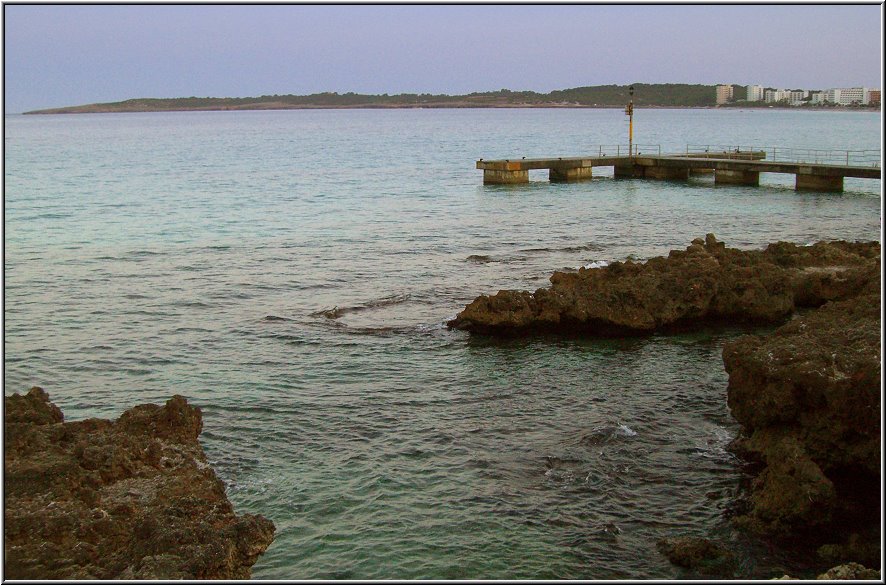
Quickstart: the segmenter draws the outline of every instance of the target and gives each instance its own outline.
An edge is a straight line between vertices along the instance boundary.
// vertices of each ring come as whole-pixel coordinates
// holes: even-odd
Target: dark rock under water
[[[657,542],[657,547],[660,552],[676,565],[697,570],[702,573],[717,575],[727,574],[733,570],[736,562],[735,555],[722,544],[704,538],[683,536],[666,538]]]

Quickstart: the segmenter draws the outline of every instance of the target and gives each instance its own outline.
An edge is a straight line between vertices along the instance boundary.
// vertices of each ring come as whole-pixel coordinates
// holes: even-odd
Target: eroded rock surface
[[[722,357],[729,375],[728,404],[735,419],[742,425],[742,435],[733,445],[740,454],[763,463],[764,467],[751,486],[748,513],[737,520],[758,533],[779,537],[810,536],[818,540],[837,537],[847,526],[857,531],[869,520],[880,518],[879,484],[881,459],[881,414],[880,276],[856,290],[853,298],[832,302],[808,314],[798,317],[766,336],[745,336],[725,345]],[[879,564],[879,530],[863,533],[862,541],[855,533],[853,546],[823,546],[819,556]]]
[[[844,565],[840,565],[832,568],[816,577],[816,580],[872,580],[881,581],[880,572],[874,569],[869,569],[858,563],[851,562]],[[776,579],[778,580],[799,580],[799,578],[785,575]]]
[[[697,239],[684,251],[674,250],[666,257],[652,258],[644,263],[616,262],[602,268],[580,269],[576,272],[555,272],[550,278],[552,285],[534,292],[505,290],[491,296],[481,295],[447,324],[451,327],[490,335],[510,335],[528,332],[573,332],[602,336],[650,333],[661,330],[675,329],[703,321],[756,322],[773,323],[784,319],[798,307],[812,307],[853,295],[879,276],[880,243],[820,242],[810,247],[781,242],[769,245],[765,250],[744,251],[727,247],[709,233],[704,240]]]
[[[744,433],[733,445],[740,454],[763,464],[751,487],[747,511],[736,522],[767,537],[799,539],[819,547],[819,562],[857,562],[877,567],[880,562],[880,496],[881,263],[879,242],[822,242],[806,247],[778,241],[759,251],[731,250],[709,233],[704,240],[697,239],[684,251],[672,251],[667,258],[653,258],[644,263],[614,262],[607,267],[552,274],[550,287],[529,291],[504,291],[475,299],[448,326],[482,334],[511,335],[537,332],[576,333],[595,336],[642,334],[680,329],[706,322],[786,323],[769,336],[746,336],[726,345],[723,358],[729,375],[728,404]],[[706,541],[662,541],[659,549],[676,563],[689,566],[712,551]]]
[[[271,521],[259,515],[236,515],[225,494],[224,485],[211,469],[197,440],[202,428],[201,411],[176,394],[164,406],[146,404],[128,410],[116,421],[93,419],[65,423],[61,412],[37,386],[24,395],[5,396],[4,524],[5,578],[14,579],[249,579],[251,567],[272,542],[275,528]]]

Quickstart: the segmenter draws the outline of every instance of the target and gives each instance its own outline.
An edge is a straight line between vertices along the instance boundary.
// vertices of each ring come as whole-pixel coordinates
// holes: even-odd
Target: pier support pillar
[[[691,168],[689,172],[690,176],[702,176],[711,175],[715,173],[714,169],[710,168]]]
[[[645,167],[637,165],[626,164],[628,165],[614,165],[614,178],[643,178],[645,175]]]
[[[552,167],[549,173],[549,180],[552,182],[563,182],[587,180],[592,178],[592,171],[593,167],[583,167],[563,169],[559,169]]]
[[[516,184],[529,182],[529,175],[528,170],[517,170],[513,171],[503,170],[496,170],[484,169],[483,180],[483,184]]]
[[[715,174],[715,184],[727,184],[750,185],[759,186],[759,172],[755,171],[727,170],[717,170]]]
[[[797,173],[795,186],[796,190],[823,191],[843,191],[843,176],[828,176]]]
[[[686,180],[689,176],[689,169],[686,167],[676,167],[650,166],[645,168],[645,178],[648,178],[662,180]]]

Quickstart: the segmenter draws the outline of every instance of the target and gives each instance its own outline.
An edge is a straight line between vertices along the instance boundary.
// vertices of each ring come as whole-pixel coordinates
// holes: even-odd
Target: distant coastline
[[[419,109],[620,109],[624,106],[610,105],[582,105],[528,104],[482,105],[473,104],[457,105],[407,105],[409,104],[336,106],[328,105],[285,105],[257,104],[249,106],[227,106],[179,108],[103,108],[101,103],[92,105],[76,106],[24,112],[19,115],[30,115],[124,113],[193,112],[230,111],[269,111],[292,110],[362,110],[373,109],[378,110]],[[879,112],[881,107],[858,107],[842,106],[820,107],[798,107],[771,105],[767,107],[753,106],[678,106],[646,105],[636,109],[686,109],[709,110],[721,109],[740,110],[819,111],[850,112]]]
[[[503,90],[459,95],[431,94],[415,94],[379,95],[327,92],[308,95],[265,95],[257,97],[235,98],[190,97],[180,98],[138,98],[117,102],[88,104],[28,111],[23,114],[133,113],[148,112],[268,110],[307,109],[452,109],[475,108],[623,108],[631,99],[637,108],[735,108],[808,110],[879,111],[879,107],[803,106],[794,107],[756,102],[737,101],[729,104],[717,105],[715,86],[680,84],[635,84],[631,86],[606,85],[557,90],[545,94],[528,91]],[[630,87],[634,89],[633,97],[629,92]]]
[[[406,103],[337,105],[319,104],[301,104],[297,105],[266,102],[257,102],[252,104],[238,105],[219,105],[192,107],[182,106],[160,107],[144,107],[113,104],[92,104],[23,112],[23,115],[76,114],[115,113],[187,112],[210,111],[262,111],[285,110],[346,110],[369,109],[385,110],[404,109],[622,109],[622,105],[555,104],[551,103],[539,104],[525,103],[489,104],[470,103],[422,104],[410,104]],[[706,105],[702,106],[680,105],[658,105],[651,104],[636,107],[640,109],[713,109],[815,111],[866,112],[880,112],[880,107],[829,106],[823,107],[797,107],[778,105],[757,106],[741,104],[731,105]]]

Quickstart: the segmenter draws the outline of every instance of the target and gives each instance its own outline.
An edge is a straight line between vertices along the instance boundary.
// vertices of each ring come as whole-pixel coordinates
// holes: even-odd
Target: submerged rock
[[[798,307],[812,307],[849,296],[879,277],[879,243],[820,242],[812,246],[802,246],[781,242],[772,244],[762,251],[744,251],[728,248],[709,233],[704,240],[697,239],[684,251],[672,250],[667,258],[657,257],[644,262],[616,262],[601,268],[582,268],[575,272],[555,272],[550,279],[553,286],[533,292],[505,290],[491,296],[481,295],[447,324],[451,327],[490,335],[511,335],[527,332],[572,332],[600,336],[650,333],[661,330],[676,329],[704,321],[757,322],[771,323],[783,320]]]
[[[675,565],[695,570],[703,573],[721,575],[730,574],[734,568],[735,562],[735,556],[723,545],[704,538],[694,537],[674,537],[663,539],[657,542],[657,549]]]
[[[746,457],[760,461],[765,466],[751,486],[748,513],[736,519],[740,524],[762,534],[778,537],[832,538],[847,526],[859,530],[859,524],[880,517],[881,406],[880,275],[857,290],[853,298],[829,303],[814,312],[794,319],[767,336],[745,336],[725,345],[722,356],[729,376],[727,395],[731,413],[742,426],[742,435],[734,444],[734,449]],[[879,530],[874,530],[869,542],[848,547],[823,548],[819,555],[879,562]]]
[[[197,438],[202,429],[201,411],[176,394],[163,406],[148,404],[129,409],[116,421],[93,419],[65,423],[61,412],[37,386],[24,395],[5,396],[4,523],[5,578],[18,579],[249,579],[251,567],[272,542],[275,529],[273,522],[259,515],[236,515],[225,494],[224,485],[209,466]]]

